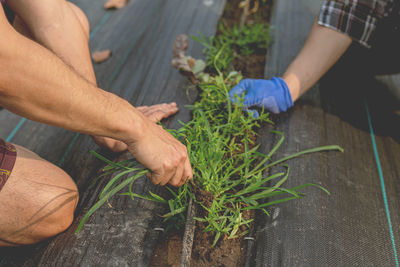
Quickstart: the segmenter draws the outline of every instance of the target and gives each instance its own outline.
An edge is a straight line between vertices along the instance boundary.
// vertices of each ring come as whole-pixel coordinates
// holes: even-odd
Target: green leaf
[[[149,172],[147,170],[140,172],[137,174],[128,178],[124,181],[111,190],[93,206],[85,215],[78,226],[76,232],[75,232],[77,235],[85,223],[88,218],[98,209],[111,197],[118,192],[124,187],[130,183],[131,182],[138,179],[143,176],[146,172]]]
[[[298,197],[289,197],[285,198],[268,202],[263,204],[261,204],[257,206],[251,206],[243,208],[243,210],[248,210],[259,209],[264,208],[269,206],[278,204],[286,202],[292,200],[300,198]]]
[[[166,218],[171,217],[180,213],[184,212],[186,210],[186,206],[182,207],[181,207],[170,212],[161,216],[161,217]]]
[[[192,69],[192,71],[194,74],[196,76],[203,72],[204,71],[206,67],[206,63],[202,60],[197,60],[196,59],[195,64]]]
[[[153,194],[150,190],[149,193],[151,196],[140,195],[140,194],[128,192],[119,194],[122,195],[134,197],[137,197],[143,199],[155,202],[163,203],[167,203],[167,201],[161,197],[155,194]]]
[[[341,146],[333,145],[329,145],[331,146],[323,146],[305,150],[291,155],[283,158],[272,163],[265,167],[267,168],[271,167],[288,160],[298,157],[302,155],[307,154],[324,151],[330,151],[334,150],[342,152],[344,152],[343,148],[339,147]]]
[[[93,150],[91,150],[90,153],[94,155],[96,157],[114,167],[116,167],[126,169],[132,169],[127,167],[126,167],[118,163],[112,161],[99,154]]]
[[[284,175],[283,171],[282,173],[278,173],[265,178],[257,182],[252,184],[235,194],[235,196],[238,196],[255,191],[260,189],[260,187],[264,184],[269,181],[277,178],[283,175]]]
[[[104,188],[100,194],[99,198],[101,199],[106,194],[108,190],[114,187],[118,182],[121,179],[126,175],[132,172],[131,170],[127,170],[120,173],[111,179]]]

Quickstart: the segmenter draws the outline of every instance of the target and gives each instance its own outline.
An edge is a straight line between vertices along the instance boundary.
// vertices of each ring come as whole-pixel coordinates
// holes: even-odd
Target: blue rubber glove
[[[240,97],[244,94],[246,94],[244,98],[244,108],[247,109],[253,106],[259,107],[263,107],[267,110],[273,113],[277,114],[286,111],[293,106],[291,94],[285,81],[280,78],[274,77],[269,80],[255,79],[245,79],[239,82],[239,84],[232,89],[229,93],[232,102],[236,102],[237,100],[235,96],[236,95]],[[253,116],[258,117],[258,112],[250,110],[249,111],[253,112]]]

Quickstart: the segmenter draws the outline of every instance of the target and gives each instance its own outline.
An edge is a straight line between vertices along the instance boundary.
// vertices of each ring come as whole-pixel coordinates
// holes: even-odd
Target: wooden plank
[[[354,70],[338,70],[332,72],[298,101],[293,109],[287,113],[276,117],[274,129],[281,130],[286,137],[286,141],[275,157],[279,158],[310,147],[333,144],[341,145],[345,150],[344,154],[332,152],[310,155],[293,160],[289,164],[292,174],[285,186],[289,187],[311,182],[325,186],[331,193],[331,197],[315,189],[303,190],[308,195],[300,200],[287,203],[271,209],[271,218],[258,213],[255,231],[256,239],[249,266],[395,266],[395,262],[390,230],[388,224],[378,171],[374,156],[363,97],[354,93],[354,88],[363,89],[377,85],[364,77],[364,82],[360,82],[360,75],[354,75]],[[267,70],[266,77],[281,75],[300,49],[306,37],[320,5],[322,1],[312,0],[293,1],[281,0],[276,2],[273,13],[274,41],[267,58]],[[389,135],[376,136],[377,144],[385,178],[388,202],[395,240],[399,240],[399,185],[395,182],[399,175],[399,158],[400,147],[396,131],[391,131]],[[273,127],[265,127],[261,134],[265,151],[269,151],[278,138],[267,132]],[[373,114],[373,121],[379,121],[384,125],[384,117],[377,118]]]
[[[210,6],[194,0],[182,2],[178,0],[162,1],[135,1],[134,6],[124,8],[110,18],[106,25],[100,30],[91,44],[94,48],[111,48],[114,52],[113,58],[101,65],[95,67],[101,85],[105,86],[114,69],[121,69],[112,87],[114,91],[128,99],[134,104],[149,104],[165,101],[175,101],[182,107],[182,111],[165,124],[171,127],[178,127],[177,119],[189,120],[189,111],[181,106],[193,102],[196,92],[191,90],[189,99],[185,93],[189,82],[170,66],[172,45],[176,35],[181,33],[196,34],[200,32],[212,35],[225,2],[219,1]],[[4,266],[48,266],[73,266],[77,265],[90,266],[104,265],[111,266],[140,266],[149,262],[149,258],[157,241],[158,233],[152,229],[161,224],[161,218],[157,216],[162,213],[164,207],[145,201],[117,197],[111,201],[112,209],[104,207],[94,215],[77,237],[73,233],[82,216],[95,201],[102,184],[90,189],[88,187],[96,176],[101,163],[87,152],[96,147],[88,136],[79,136],[66,157],[63,166],[76,181],[80,190],[81,196],[74,225],[65,233],[48,242],[28,248],[6,250],[3,255],[7,254]],[[68,137],[63,137],[63,130],[53,129],[50,133],[48,126],[38,126],[35,133],[53,144],[65,138],[71,140],[71,134],[67,133]],[[41,155],[49,149],[46,144],[32,144],[24,134],[18,134],[15,139],[35,148]],[[160,190],[143,178],[135,187],[136,192],[145,193],[150,189],[156,191]],[[194,55],[201,55],[201,47],[197,45],[190,48]],[[47,154],[54,163],[61,153]],[[30,122],[25,125],[28,131],[34,124]],[[62,141],[62,147],[66,148],[66,142]]]

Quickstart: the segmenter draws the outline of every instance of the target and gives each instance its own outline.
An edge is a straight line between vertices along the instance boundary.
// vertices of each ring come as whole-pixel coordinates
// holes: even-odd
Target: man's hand
[[[163,103],[165,104],[160,104],[148,106],[140,106],[136,108],[138,110],[152,122],[156,123],[174,114],[179,110],[176,103],[168,103],[170,104]],[[95,143],[100,146],[105,147],[116,153],[125,151],[129,147],[124,143],[120,141],[110,138],[106,137],[92,136]]]
[[[242,97],[244,94],[244,108],[247,109],[251,107],[263,107],[273,113],[277,113],[284,112],[288,109],[293,106],[292,96],[286,83],[283,79],[274,77],[270,80],[254,79],[245,79],[239,82],[239,84],[232,89],[229,93],[230,97],[233,102],[237,101],[237,97]],[[253,114],[257,116],[257,112]]]
[[[165,104],[167,103],[148,106],[140,106],[136,108],[138,110],[144,115],[151,121],[155,123],[159,122],[163,119],[168,117],[178,112],[178,108],[176,103],[172,102],[173,103]]]
[[[151,174],[148,176],[152,182],[163,186],[168,183],[176,187],[181,186],[187,181],[191,179],[193,175],[187,151],[185,146],[177,140],[160,126],[147,119],[147,123],[141,128],[143,132],[142,137],[136,141],[131,143],[128,142],[128,149],[138,161],[151,170]]]

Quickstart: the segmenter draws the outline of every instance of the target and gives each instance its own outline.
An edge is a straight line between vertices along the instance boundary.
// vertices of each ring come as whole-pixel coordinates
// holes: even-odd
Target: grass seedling
[[[138,179],[144,176],[148,171],[148,170],[138,166],[140,165],[134,160],[131,160],[118,163],[113,162],[109,160],[101,155],[93,151],[90,152],[108,164],[103,170],[107,173],[115,173],[115,176],[109,181],[100,194],[99,200],[85,215],[78,226],[76,232],[77,233],[79,232],[88,218],[98,209],[114,195],[120,191],[126,186],[129,185],[130,191],[131,191],[133,183]]]

